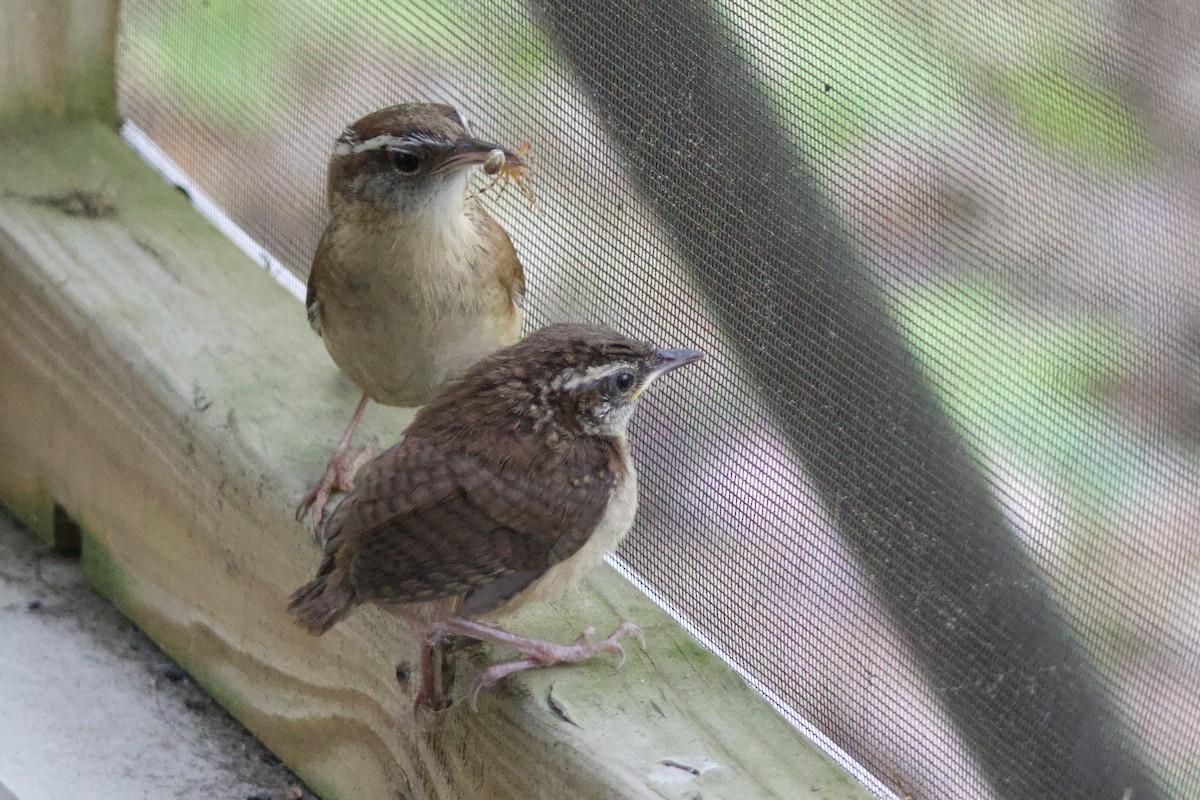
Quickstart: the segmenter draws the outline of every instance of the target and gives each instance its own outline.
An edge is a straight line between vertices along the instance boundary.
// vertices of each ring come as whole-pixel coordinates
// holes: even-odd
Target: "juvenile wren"
[[[488,353],[518,340],[523,320],[519,305],[525,290],[523,270],[507,233],[466,190],[470,166],[501,162],[507,174],[521,175],[523,160],[517,152],[469,136],[457,113],[448,105],[411,103],[380,109],[351,124],[336,141],[328,167],[327,199],[331,217],[317,247],[307,285],[307,317],[338,367],[364,394],[321,479],[302,499],[296,514],[313,513],[319,530],[330,491],[349,491],[355,470],[370,457],[370,445],[352,461],[346,453],[368,399],[388,405],[417,406],[428,402],[445,381]]]
[[[555,324],[477,362],[417,414],[401,442],[379,455],[364,471],[356,488],[341,501],[327,522],[325,555],[314,580],[295,591],[289,607],[301,626],[321,635],[362,603],[372,603],[408,621],[422,642],[421,677],[413,708],[442,705],[434,674],[433,651],[442,636],[458,635],[513,649],[523,658],[487,667],[476,680],[469,698],[517,670],[581,661],[605,651],[623,658],[619,637],[642,632],[628,621],[599,641],[588,631],[568,646],[515,635],[481,621],[497,622],[528,601],[555,597],[600,561],[631,528],[637,505],[637,481],[625,432],[639,396],[659,375],[702,358],[699,350],[655,348],[601,327]]]

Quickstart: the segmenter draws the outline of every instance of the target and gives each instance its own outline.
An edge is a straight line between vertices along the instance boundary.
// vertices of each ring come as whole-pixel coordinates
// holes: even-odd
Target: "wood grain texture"
[[[290,510],[324,462],[358,395],[338,374],[307,324],[303,308],[192,210],[181,193],[162,183],[102,125],[0,134],[0,341],[0,499],[23,515],[44,515],[56,501],[84,527],[85,574],[325,798],[864,798],[870,796],[651,603],[606,566],[565,603],[524,608],[511,627],[520,632],[569,642],[587,624],[605,632],[627,617],[647,631],[648,652],[633,647],[620,671],[609,661],[525,673],[483,694],[477,715],[460,702],[446,714],[414,724],[407,695],[392,677],[397,662],[416,658],[416,644],[397,620],[364,608],[319,640],[292,624],[285,611],[288,593],[311,577],[320,555],[309,533],[291,519]],[[115,217],[84,219],[29,199],[102,186],[116,197]],[[361,429],[391,443],[412,415],[373,406]],[[464,651],[454,662],[460,699],[478,665],[498,656],[481,647]]]
[[[116,122],[115,93],[115,43],[119,0],[0,0],[0,120],[15,122],[45,117],[99,120],[110,125]]]

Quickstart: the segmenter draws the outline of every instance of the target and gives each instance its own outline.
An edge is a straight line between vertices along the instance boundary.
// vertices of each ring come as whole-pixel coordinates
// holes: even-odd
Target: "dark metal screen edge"
[[[711,5],[693,0],[585,0],[558,2],[533,0],[533,11],[574,69],[623,155],[643,197],[672,231],[682,255],[768,399],[774,405],[792,446],[805,463],[848,540],[864,560],[888,609],[922,660],[932,683],[999,794],[1005,798],[1161,798],[1133,743],[1127,738],[1082,652],[906,348],[868,274],[818,189],[804,156],[785,136],[768,102]],[[965,655],[956,659],[938,658],[949,648]]]

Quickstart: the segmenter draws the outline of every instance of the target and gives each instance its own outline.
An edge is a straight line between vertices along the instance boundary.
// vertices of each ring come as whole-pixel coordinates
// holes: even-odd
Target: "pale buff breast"
[[[630,458],[627,444],[622,443],[622,454],[627,475],[610,499],[603,516],[595,531],[583,547],[566,559],[554,565],[534,583],[495,611],[485,615],[489,619],[496,619],[512,613],[528,602],[552,601],[563,597],[612,552],[631,528],[635,518],[638,504],[637,476]]]
[[[344,373],[377,402],[392,405],[418,405],[428,401],[440,385],[488,353],[518,341],[523,316],[480,258],[487,252],[476,226],[463,217],[453,231],[436,228],[417,215],[407,225],[356,237],[354,243],[333,241],[330,253],[339,263],[321,292],[322,337],[333,360]]]

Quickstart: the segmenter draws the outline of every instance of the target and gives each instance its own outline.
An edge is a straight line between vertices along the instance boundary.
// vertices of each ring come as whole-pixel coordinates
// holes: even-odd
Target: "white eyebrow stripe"
[[[389,134],[381,134],[364,141],[348,140],[344,135],[335,143],[333,151],[335,155],[341,156],[386,148],[433,144],[441,144],[441,140],[426,136],[397,136]]]
[[[552,383],[553,389],[569,391],[600,380],[621,371],[637,372],[637,365],[629,362],[620,362],[592,367],[581,373],[571,369],[566,369],[556,377]]]

